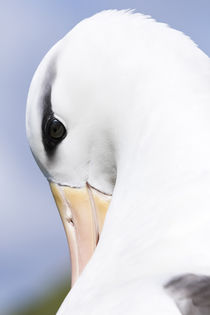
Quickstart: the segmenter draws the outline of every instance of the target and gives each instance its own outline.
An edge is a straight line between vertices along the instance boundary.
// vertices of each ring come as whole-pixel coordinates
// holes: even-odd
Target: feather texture
[[[81,22],[59,42],[54,46],[41,63],[35,75],[30,88],[27,110],[27,131],[30,144],[35,157],[48,180],[64,185],[83,187],[87,181],[94,187],[106,193],[114,195],[107,215],[101,237],[93,257],[60,308],[58,314],[117,315],[180,315],[208,315],[210,264],[209,240],[210,236],[209,222],[210,218],[210,142],[210,62],[208,57],[186,36],[162,23],[158,23],[149,17],[129,11],[112,11],[102,12]],[[46,86],[51,86],[51,106],[55,116],[66,126],[67,136],[56,149],[55,157],[49,160],[43,146],[40,129],[42,117],[43,102]],[[55,74],[52,79],[49,75],[51,68]],[[186,307],[181,305],[183,301],[190,304]],[[196,276],[204,273],[204,277]],[[187,275],[179,278],[180,274]]]

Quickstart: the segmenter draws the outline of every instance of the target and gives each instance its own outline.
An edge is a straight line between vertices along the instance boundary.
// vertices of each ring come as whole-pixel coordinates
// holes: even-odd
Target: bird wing
[[[183,315],[210,315],[210,277],[201,275],[190,274],[186,274],[175,278],[168,282],[165,287],[166,289],[174,299],[178,307]]]

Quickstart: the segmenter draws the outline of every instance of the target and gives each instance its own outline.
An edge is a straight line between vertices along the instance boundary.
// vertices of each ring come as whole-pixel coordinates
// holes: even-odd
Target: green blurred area
[[[33,301],[27,303],[27,305],[21,306],[15,310],[12,311],[7,314],[10,315],[52,315],[56,314],[57,311],[62,302],[66,296],[70,289],[70,281],[68,276],[67,279],[65,279],[56,284],[56,285],[49,287],[41,297],[33,300]]]

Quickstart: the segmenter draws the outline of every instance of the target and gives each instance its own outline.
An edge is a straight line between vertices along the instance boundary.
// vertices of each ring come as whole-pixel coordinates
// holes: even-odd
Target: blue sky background
[[[68,32],[80,20],[104,9],[117,8],[117,9],[136,8],[136,11],[150,15],[158,21],[164,22],[188,35],[210,56],[210,0],[204,0],[129,0],[114,1],[108,0],[90,0],[86,1],[78,0],[48,0],[42,1],[14,0],[0,1],[0,90],[1,100],[0,104],[1,116],[0,129],[1,133],[0,176],[0,209],[1,213],[0,228],[0,314],[3,309],[21,302],[39,294],[49,283],[54,281],[68,271],[69,259],[67,245],[62,225],[48,186],[47,182],[36,165],[30,152],[25,134],[25,108],[27,93],[32,76],[42,58],[52,45]]]

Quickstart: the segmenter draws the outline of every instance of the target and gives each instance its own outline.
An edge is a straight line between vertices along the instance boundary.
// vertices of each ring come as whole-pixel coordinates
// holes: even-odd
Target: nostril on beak
[[[72,213],[69,207],[68,209],[67,207],[66,212],[66,221],[73,226],[74,226],[74,223]]]

